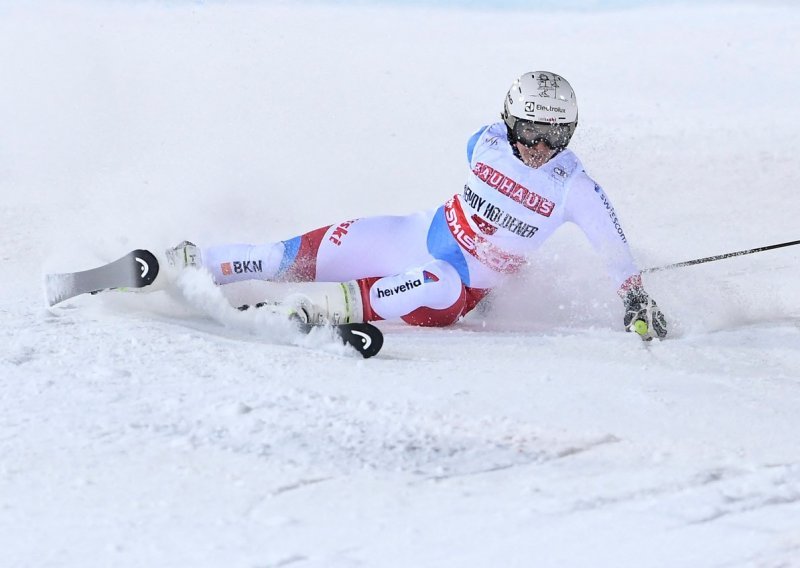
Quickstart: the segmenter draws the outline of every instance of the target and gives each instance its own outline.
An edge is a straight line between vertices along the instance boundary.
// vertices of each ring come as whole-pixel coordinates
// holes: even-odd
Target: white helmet
[[[546,71],[527,72],[513,82],[505,98],[504,110],[501,115],[508,129],[509,141],[513,148],[515,141],[531,146],[542,140],[552,148],[560,150],[567,146],[578,123],[578,111],[576,98],[573,90],[567,80],[556,74]]]

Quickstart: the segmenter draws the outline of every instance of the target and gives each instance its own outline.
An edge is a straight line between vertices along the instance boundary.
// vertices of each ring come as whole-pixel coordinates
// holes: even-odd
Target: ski
[[[304,333],[310,333],[313,329],[323,327],[321,328],[330,329],[334,334],[343,344],[352,346],[363,358],[369,358],[377,354],[383,346],[383,333],[375,326],[368,323],[347,323],[349,324],[325,325],[300,324],[300,330]]]
[[[84,294],[94,294],[105,290],[142,288],[151,285],[159,274],[159,264],[157,258],[149,250],[137,249],[110,263],[84,271],[68,273],[45,274],[45,292],[49,306],[53,306],[71,298]],[[318,328],[330,330],[333,338],[353,347],[365,359],[376,355],[383,346],[383,334],[378,328],[369,323],[323,324],[311,324],[297,323],[297,329],[305,335]],[[238,308],[241,312],[251,306],[245,305]],[[263,303],[254,305],[261,308]]]
[[[110,263],[88,270],[70,273],[45,274],[45,288],[47,303],[52,306],[71,298],[84,294],[93,294],[104,290],[124,288],[140,288],[153,284],[159,272],[159,264],[155,256],[149,250],[137,249]]]
[[[351,345],[363,358],[369,358],[375,355],[381,350],[384,340],[383,334],[380,329],[370,323],[318,324],[304,323],[297,321],[297,329],[304,334],[308,334],[317,329],[330,330],[334,337],[346,345]],[[258,308],[269,304],[261,303],[252,306],[246,304],[236,307],[240,311],[245,311],[253,307]]]

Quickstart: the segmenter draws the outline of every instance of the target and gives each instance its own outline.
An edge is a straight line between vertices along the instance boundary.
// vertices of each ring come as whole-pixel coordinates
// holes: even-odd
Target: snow
[[[582,116],[572,146],[612,199],[643,268],[797,239],[800,169],[796,155],[800,9],[788,3],[712,3],[557,11],[373,4],[77,2],[0,4],[0,189],[3,199],[0,288],[0,564],[13,567],[278,566],[800,567],[800,250],[798,246],[645,276],[646,285],[668,316],[673,336],[648,345],[621,331],[621,307],[599,261],[578,230],[566,226],[539,252],[522,278],[498,291],[491,307],[444,331],[381,323],[387,339],[381,354],[368,361],[312,337],[294,346],[252,318],[233,322],[215,312],[222,294],[199,281],[185,283],[193,302],[165,292],[79,297],[51,310],[43,307],[42,273],[89,268],[142,246],[161,250],[181,240],[265,242],[359,215],[411,212],[438,204],[463,186],[465,141],[477,127],[497,119],[503,95],[515,76],[537,67],[561,72],[576,88]]]

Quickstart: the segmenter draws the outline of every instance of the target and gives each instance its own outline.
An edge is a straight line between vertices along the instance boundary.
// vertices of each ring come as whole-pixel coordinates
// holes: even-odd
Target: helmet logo
[[[531,115],[535,115],[536,111],[540,111],[560,113],[566,113],[566,109],[562,107],[552,105],[544,105],[537,103],[534,101],[526,101],[524,107],[525,112]]]

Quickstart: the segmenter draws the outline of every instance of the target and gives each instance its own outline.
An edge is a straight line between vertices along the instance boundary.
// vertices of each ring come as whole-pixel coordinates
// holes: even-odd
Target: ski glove
[[[642,288],[634,288],[627,291],[623,299],[625,307],[624,324],[626,331],[635,331],[641,335],[643,340],[650,340],[654,337],[663,338],[667,335],[667,323],[663,314],[656,304]]]

